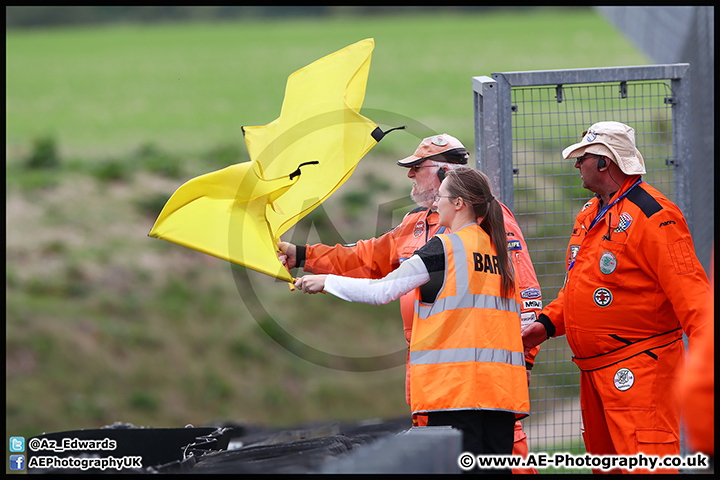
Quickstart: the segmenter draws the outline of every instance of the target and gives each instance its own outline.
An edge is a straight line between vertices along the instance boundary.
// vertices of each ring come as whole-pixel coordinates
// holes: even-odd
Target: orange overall
[[[566,335],[576,363],[581,370],[581,403],[585,442],[588,453],[599,455],[633,455],[639,453],[661,456],[679,454],[680,407],[675,386],[684,369],[683,331],[688,335],[691,348],[710,317],[711,294],[708,278],[697,258],[686,221],[678,207],[636,175],[627,178],[604,212],[600,209],[598,196],[586,203],[576,218],[568,248],[566,263],[568,271],[565,283],[557,299],[546,306],[538,320],[546,326],[549,336]]]
[[[447,228],[439,226],[437,213],[426,208],[420,207],[408,213],[397,227],[376,238],[361,240],[352,245],[339,245],[331,246],[320,244],[306,246],[303,270],[317,274],[332,274],[363,278],[382,278],[394,270],[437,233],[450,232]],[[523,304],[521,316],[524,324],[534,321],[541,311],[542,301],[539,285],[522,232],[509,209],[501,203],[508,240],[508,249],[516,272],[516,276]],[[413,317],[414,293],[410,292],[400,298],[401,313],[406,340],[409,346],[412,333]],[[519,421],[515,425],[515,435],[514,454],[527,457],[528,451],[526,436]],[[406,400],[410,406],[410,371],[408,363],[406,370]],[[422,415],[413,415],[413,421],[416,426],[426,426],[427,418]],[[539,347],[526,356],[526,364],[532,366]],[[527,473],[537,473],[533,468]]]

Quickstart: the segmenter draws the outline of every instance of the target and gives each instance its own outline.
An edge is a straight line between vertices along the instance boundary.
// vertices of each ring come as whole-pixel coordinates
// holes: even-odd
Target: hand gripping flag
[[[182,245],[287,281],[292,282],[291,275],[278,259],[277,243],[281,235],[328,197],[350,176],[360,160],[385,134],[376,124],[358,113],[363,101],[374,40],[365,39],[327,56],[293,73],[288,79],[280,117],[267,125],[242,128],[252,162],[242,163],[192,179],[180,187],[170,198],[160,214],[149,235]]]

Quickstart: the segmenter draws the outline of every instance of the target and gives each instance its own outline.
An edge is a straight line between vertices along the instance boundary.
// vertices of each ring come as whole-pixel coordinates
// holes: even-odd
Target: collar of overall
[[[602,219],[609,209],[617,203],[624,198],[636,187],[642,182],[642,178],[640,178],[632,184],[628,189],[616,198],[606,206],[601,209],[591,223],[588,229],[588,232]],[[577,252],[575,256],[566,270],[570,271],[574,265],[575,261],[575,258],[577,258]]]

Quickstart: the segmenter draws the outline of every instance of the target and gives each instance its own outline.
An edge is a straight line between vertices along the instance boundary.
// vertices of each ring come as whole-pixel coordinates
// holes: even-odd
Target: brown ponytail
[[[501,277],[501,295],[509,298],[514,290],[514,278],[507,249],[507,237],[502,209],[497,199],[493,197],[488,177],[484,173],[469,167],[459,167],[448,171],[446,186],[450,195],[454,197],[461,197],[473,210],[477,217],[484,217],[480,225],[490,237],[492,245],[496,248],[498,257]]]

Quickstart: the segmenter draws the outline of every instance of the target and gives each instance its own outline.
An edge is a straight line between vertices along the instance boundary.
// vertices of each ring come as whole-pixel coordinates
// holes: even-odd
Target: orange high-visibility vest
[[[478,224],[465,226],[456,233],[436,235],[442,240],[446,256],[443,286],[433,304],[421,303],[420,289],[416,290],[413,328],[410,349],[411,397],[413,413],[466,409],[511,411],[519,418],[529,415],[529,398],[520,319],[521,306],[517,299],[517,293],[511,298],[501,298],[501,279],[496,251],[487,235]]]

